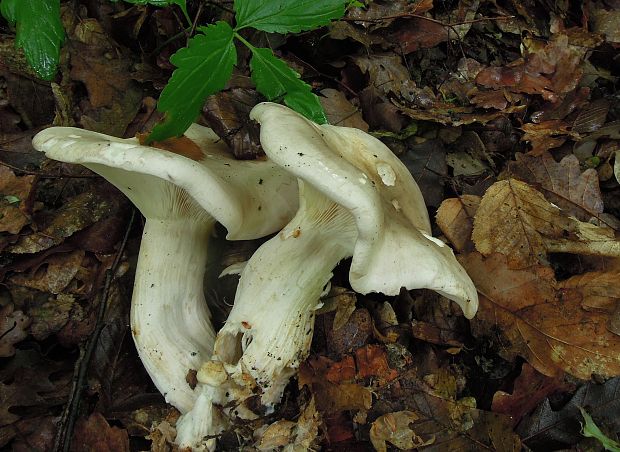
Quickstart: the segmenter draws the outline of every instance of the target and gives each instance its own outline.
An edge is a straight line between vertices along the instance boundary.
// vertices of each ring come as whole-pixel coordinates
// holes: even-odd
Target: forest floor
[[[269,46],[317,92],[331,124],[360,128],[381,139],[407,166],[423,193],[436,235],[449,243],[481,295],[476,318],[467,321],[456,304],[427,290],[404,291],[397,297],[354,294],[347,283],[347,261],[336,268],[326,305],[339,307],[317,314],[311,351],[274,413],[234,424],[218,438],[220,450],[323,450],[356,451],[418,448],[422,450],[620,450],[620,153],[620,99],[617,88],[620,71],[620,4],[617,0],[577,1],[526,0],[376,0],[364,8],[350,7],[343,19],[315,31],[283,36],[254,31],[246,36],[254,45]],[[154,107],[174,68],[168,58],[187,43],[181,11],[175,6],[162,8],[101,0],[77,0],[61,3],[62,19],[66,34],[58,73],[51,83],[37,79],[14,44],[14,28],[0,21],[0,450],[172,451],[177,411],[157,392],[137,356],[128,324],[132,283],[144,220],[122,193],[84,167],[52,161],[32,148],[32,136],[49,125],[74,126],[124,138],[149,131],[162,116]],[[248,111],[262,99],[249,77],[248,52],[240,49],[237,67],[225,90],[208,98],[199,122],[216,130],[237,158],[251,159],[263,155],[248,126]],[[238,279],[227,275],[207,290],[217,328],[225,321]],[[232,1],[188,2],[189,16],[201,25],[231,19]],[[222,243],[216,272],[250,257],[260,241]],[[600,431],[585,421],[588,413]]]

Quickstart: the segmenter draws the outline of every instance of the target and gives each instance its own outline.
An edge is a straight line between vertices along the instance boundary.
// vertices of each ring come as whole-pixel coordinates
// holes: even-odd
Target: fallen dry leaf
[[[480,294],[480,306],[476,318],[471,322],[475,336],[502,334],[502,348],[499,355],[511,360],[517,355],[524,357],[536,370],[548,376],[555,376],[565,371],[580,379],[590,379],[593,373],[605,376],[620,375],[620,338],[606,329],[607,316],[596,312],[585,311],[581,306],[581,298],[578,292],[559,288],[551,268],[534,265],[524,270],[514,270],[509,268],[506,256],[494,254],[485,259],[479,253],[458,256],[460,261],[472,279]]]
[[[517,430],[523,441],[532,450],[558,450],[568,448],[583,439],[581,435],[580,423],[583,419],[578,408],[587,407],[588,411],[600,424],[608,427],[610,432],[616,432],[620,430],[620,418],[617,414],[620,410],[620,378],[613,378],[603,384],[599,384],[591,381],[582,385],[569,400],[561,408],[547,399],[520,423]]]
[[[353,127],[367,132],[369,128],[367,123],[363,119],[360,109],[351,103],[342,92],[331,88],[327,88],[320,91],[322,95],[319,99],[328,119],[328,123],[338,126],[349,127]]]
[[[256,446],[259,451],[271,451],[283,446],[288,452],[312,450],[313,443],[317,440],[319,430],[319,426],[321,422],[320,415],[316,409],[314,399],[311,399],[300,415],[296,422],[284,420],[277,421],[268,426],[258,440]]]
[[[76,250],[69,253],[58,253],[52,255],[35,268],[31,269],[29,273],[25,274],[15,274],[10,277],[9,281],[14,284],[36,289],[45,292],[49,292],[53,294],[58,294],[65,290],[81,268],[85,253],[81,250]]]
[[[398,374],[394,369],[390,369],[388,362],[386,350],[383,346],[375,345],[368,345],[355,350],[355,359],[357,367],[357,378],[361,379],[369,377],[377,377],[384,381],[390,381],[397,378]]]
[[[405,410],[382,415],[374,421],[370,429],[370,439],[375,450],[379,452],[387,452],[387,447],[386,442],[389,442],[400,450],[418,448],[430,445],[435,441],[434,435],[426,440],[420,437],[409,425],[420,418],[414,412]]]
[[[520,141],[529,142],[531,146],[529,153],[533,156],[539,156],[550,149],[556,148],[562,145],[567,140],[570,135],[569,129],[569,125],[563,121],[554,119],[541,122],[542,123],[529,123],[525,124],[520,128],[525,132]]]
[[[603,202],[599,184],[597,171],[593,169],[588,169],[582,172],[577,158],[573,155],[566,156],[558,164],[548,152],[544,152],[538,158],[527,154],[517,153],[514,161],[509,163],[508,170],[511,176],[521,180],[540,190],[548,200],[559,206],[564,211],[582,221],[588,221],[592,216],[596,217],[603,212]]]
[[[26,225],[30,223],[30,218],[27,201],[33,189],[33,182],[36,177],[32,175],[20,176],[15,176],[13,172],[7,167],[0,165],[0,232],[7,232],[11,234],[16,234]]]
[[[87,418],[80,418],[76,423],[74,430],[73,441],[72,440],[70,451],[75,452],[89,451],[106,452],[129,452],[129,438],[126,430],[115,427],[111,427],[101,413],[95,412]]]
[[[124,204],[123,198],[118,192],[110,190],[108,185],[104,185],[104,189],[87,191],[70,199],[60,208],[54,212],[54,216],[48,224],[38,232],[23,237],[14,245],[9,248],[10,252],[19,254],[39,252],[61,243],[68,237],[100,220],[114,215],[118,212],[119,206]]]
[[[15,354],[14,344],[18,343],[27,337],[28,333],[27,329],[32,320],[20,310],[14,312],[14,307],[11,303],[0,308],[0,357],[9,357]]]
[[[554,392],[571,389],[568,385],[564,383],[561,375],[554,377],[548,377],[536,371],[535,368],[527,363],[523,363],[521,373],[514,382],[514,387],[512,393],[508,393],[503,391],[498,391],[493,395],[492,406],[492,411],[504,414],[511,416],[514,426],[516,426],[523,417],[525,415],[531,411],[543,400]]]
[[[475,217],[472,238],[478,251],[485,255],[499,253],[509,256],[511,265],[516,268],[547,262],[546,253],[551,252],[559,252],[594,255],[615,256],[620,255],[620,242],[616,240],[613,230],[582,222],[567,216],[557,207],[547,201],[542,194],[523,182],[513,179],[508,179],[494,184],[488,189],[481,201]]]
[[[620,287],[618,283],[620,280],[620,271],[606,271],[589,272],[573,276],[559,283],[561,288],[577,290],[582,297],[582,307],[587,310],[593,310],[610,313],[614,312],[620,300]]]
[[[373,54],[375,55],[353,57],[353,61],[360,69],[363,73],[367,73],[369,77],[369,85],[373,86],[385,94],[390,93],[400,95],[402,87],[405,82],[412,83],[409,72],[405,66],[403,66],[401,57],[394,54]]]
[[[405,373],[400,376],[398,384],[389,385],[376,391],[376,399],[368,417],[373,420],[383,415],[406,410],[415,414],[419,418],[410,422],[408,427],[424,440],[434,438],[434,442],[425,450],[441,451],[450,450],[492,450],[500,452],[516,452],[520,450],[520,442],[518,436],[512,432],[512,426],[507,416],[476,409],[474,400],[470,398],[457,401],[444,399],[426,392],[424,385],[418,379],[410,377]]]
[[[459,198],[449,198],[443,201],[438,210],[436,216],[436,222],[442,232],[460,253],[474,250],[474,245],[471,238],[474,222],[474,217],[479,207],[481,198],[473,195],[464,195]]]

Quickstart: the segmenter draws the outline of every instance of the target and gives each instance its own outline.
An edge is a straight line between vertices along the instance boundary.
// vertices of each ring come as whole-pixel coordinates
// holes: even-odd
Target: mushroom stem
[[[269,408],[278,402],[289,379],[307,355],[312,339],[315,313],[320,297],[332,275],[332,271],[339,261],[351,255],[357,235],[355,224],[349,212],[300,180],[300,209],[292,221],[277,235],[261,246],[248,262],[241,275],[233,308],[224,326],[217,335],[213,359],[223,362],[227,372],[236,385],[247,387],[249,396],[255,383],[262,389],[262,404]]]
[[[203,279],[207,257],[207,243],[215,222],[213,219],[197,221],[185,218],[177,220],[150,218],[145,223],[136,272],[131,311],[131,329],[138,353],[146,369],[159,391],[164,395],[166,400],[183,412],[190,410],[197,396],[186,381],[186,375],[191,369],[198,370],[202,362],[211,355],[215,333],[210,321],[210,315],[203,292]],[[179,334],[180,327],[184,334]]]

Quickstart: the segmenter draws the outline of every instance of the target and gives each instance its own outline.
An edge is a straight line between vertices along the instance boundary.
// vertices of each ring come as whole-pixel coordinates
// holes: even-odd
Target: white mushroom
[[[407,169],[393,153],[380,141],[357,129],[314,124],[286,107],[264,102],[252,110],[251,117],[261,123],[261,143],[269,158],[300,179],[300,206],[296,215],[281,232],[258,249],[242,272],[233,307],[228,319],[216,338],[214,359],[222,362],[230,377],[225,384],[232,388],[247,388],[243,396],[236,392],[237,402],[260,389],[262,404],[269,408],[279,401],[284,387],[308,352],[313,330],[314,315],[321,293],[331,277],[333,269],[340,260],[352,256],[350,284],[359,293],[379,292],[396,296],[402,287],[409,289],[427,288],[436,291],[459,304],[467,318],[474,317],[478,304],[476,289],[448,246],[431,235],[430,223],[421,192]]]
[[[201,364],[211,356],[215,336],[203,290],[203,280],[207,255],[207,245],[217,220],[228,230],[227,238],[235,240],[258,238],[278,230],[292,217],[297,204],[297,191],[295,179],[270,161],[238,161],[229,156],[224,145],[210,129],[194,125],[186,133],[186,144],[195,151],[193,159],[170,151],[142,145],[135,139],[122,139],[80,129],[54,127],[40,132],[33,140],[34,147],[53,159],[82,164],[101,175],[126,194],[140,210],[146,219],[136,272],[131,311],[131,329],[140,358],[156,386],[169,402],[184,413],[192,408],[200,392],[191,388],[185,379],[189,371],[199,369]],[[199,435],[218,433],[202,429]]]

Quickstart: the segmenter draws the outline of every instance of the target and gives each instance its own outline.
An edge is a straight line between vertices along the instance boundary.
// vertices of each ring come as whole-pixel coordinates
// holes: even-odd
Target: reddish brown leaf
[[[17,234],[24,226],[30,222],[30,218],[27,201],[34,186],[32,186],[35,176],[30,175],[26,176],[15,176],[13,172],[7,167],[0,165],[0,232],[7,232],[11,234]]]
[[[406,54],[408,54],[422,48],[431,48],[442,42],[447,41],[449,36],[448,27],[434,21],[418,17],[414,17],[404,21],[402,21],[390,35],[390,41],[399,43],[399,50]]]
[[[560,283],[561,288],[578,290],[582,297],[582,307],[587,310],[595,310],[601,312],[613,313],[618,305],[620,298],[620,286],[617,281],[620,281],[620,272],[616,271],[610,271],[608,272],[590,272],[574,276]]]
[[[90,451],[95,452],[129,452],[129,438],[126,430],[115,427],[111,427],[101,413],[95,412],[87,418],[80,418],[76,423],[70,450],[74,452]]]
[[[548,120],[537,124],[533,123],[524,124],[521,129],[525,132],[520,141],[530,142],[531,146],[530,154],[534,156],[539,156],[550,149],[556,148],[560,146],[565,142],[569,134],[568,129],[569,125],[560,120]]]
[[[513,390],[511,394],[503,391],[498,391],[494,394],[492,404],[492,411],[508,415],[512,418],[513,425],[516,426],[525,414],[529,413],[532,410],[543,400],[551,394],[557,391],[567,390],[571,388],[564,383],[561,376],[552,377],[548,377],[538,372],[529,363],[524,363],[520,374],[515,381]]]
[[[496,254],[484,259],[478,252],[459,256],[459,260],[470,275],[480,294],[480,308],[472,324],[475,335],[496,335],[499,330],[502,334],[502,355],[509,360],[516,355],[522,356],[538,371],[551,377],[565,371],[579,378],[589,379],[593,373],[605,376],[620,375],[620,360],[617,355],[620,348],[620,338],[606,329],[606,316],[581,309],[581,297],[574,291],[559,289],[551,267],[535,266],[522,270],[509,270],[506,257]]]
[[[392,380],[398,376],[398,374],[394,369],[390,369],[387,359],[387,355],[384,347],[375,345],[368,345],[358,349],[355,353],[357,368],[357,377],[361,379],[373,376],[378,377],[386,381]]]
[[[329,88],[321,90],[322,97],[318,97],[324,109],[330,124],[346,127],[354,127],[367,132],[369,127],[362,117],[360,109],[347,100],[346,96],[341,91]]]

